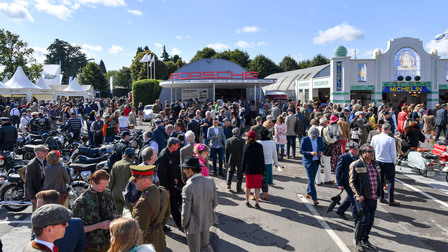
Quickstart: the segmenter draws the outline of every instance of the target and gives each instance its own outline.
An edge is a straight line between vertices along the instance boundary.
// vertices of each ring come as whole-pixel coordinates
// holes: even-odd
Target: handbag
[[[324,150],[323,155],[326,156],[331,156],[332,154],[332,147],[331,145],[324,142],[323,141],[324,146]],[[321,131],[321,135],[323,138],[323,129],[325,128],[322,128]]]

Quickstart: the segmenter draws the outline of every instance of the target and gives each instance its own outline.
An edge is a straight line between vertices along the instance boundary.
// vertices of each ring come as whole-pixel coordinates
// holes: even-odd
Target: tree
[[[89,62],[82,70],[82,72],[80,75],[80,82],[84,85],[91,85],[95,88],[94,89],[104,93],[108,91],[108,81],[107,81],[105,76],[101,71],[99,65],[93,62]]]
[[[190,60],[190,63],[198,60],[208,58],[212,58],[216,53],[217,52],[213,49],[208,47],[206,47],[199,51],[200,50],[198,50],[194,57]]]
[[[321,54],[317,54],[311,61],[311,66],[317,66],[326,64],[330,63],[329,59],[324,56]]]
[[[257,55],[254,59],[249,62],[248,66],[248,70],[251,71],[258,72],[258,78],[264,78],[269,75],[275,73],[279,72],[281,71],[280,67],[276,65],[273,61],[265,56],[260,54],[261,55]]]
[[[113,85],[118,87],[122,87],[128,89],[129,92],[131,89],[132,81],[130,68],[126,67],[123,67],[119,70],[118,70],[114,78]]]
[[[163,49],[161,58],[163,59],[163,62],[167,62],[171,60],[170,59],[169,55],[166,50],[165,45],[163,45]]]
[[[155,101],[159,96],[162,88],[159,85],[159,80],[142,79],[144,80],[135,81],[132,85],[133,99],[133,107],[137,107],[140,102],[144,104],[153,104]]]
[[[28,48],[28,43],[23,41],[19,39],[19,35],[13,33],[7,30],[0,29],[0,65],[3,66],[3,70],[0,75],[4,76],[8,76],[8,78],[11,78],[18,67],[21,65],[25,73],[32,81],[36,81],[40,74],[42,70],[42,64],[36,64],[33,56],[32,55],[34,51],[32,48]]]
[[[88,61],[85,53],[81,52],[81,47],[77,45],[72,45],[62,40],[56,39],[47,49],[49,54],[46,54],[45,64],[61,64],[61,71],[63,75],[62,83],[68,83],[69,76],[77,76],[80,70],[87,65]]]
[[[280,67],[282,71],[290,71],[300,69],[300,67],[296,60],[290,56],[285,56],[281,62],[280,61],[279,67]]]
[[[250,57],[248,53],[244,51],[244,52],[238,49],[233,50],[235,51],[227,50],[220,53],[216,53],[213,57],[214,58],[225,59],[236,63],[245,68],[248,66],[250,59],[249,60]]]
[[[172,57],[172,61],[175,62],[176,62],[180,59],[181,59],[179,55],[176,54]]]
[[[107,73],[107,71],[104,63],[103,60],[100,60],[100,62],[99,66],[102,73],[105,74]]]

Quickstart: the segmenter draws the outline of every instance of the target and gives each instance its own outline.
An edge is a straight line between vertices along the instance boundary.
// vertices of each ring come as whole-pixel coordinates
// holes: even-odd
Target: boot
[[[280,154],[280,161],[283,161],[284,151],[284,149],[281,149]]]

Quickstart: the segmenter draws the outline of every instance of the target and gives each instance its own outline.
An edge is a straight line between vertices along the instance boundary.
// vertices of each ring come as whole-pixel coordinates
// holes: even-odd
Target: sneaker
[[[368,241],[361,241],[361,245],[364,247],[371,248],[369,249],[375,250],[378,248],[372,244]]]
[[[259,209],[262,208],[258,205],[260,204],[255,204],[255,208]]]
[[[384,204],[388,204],[389,203],[387,199],[380,199],[380,202]]]
[[[399,202],[395,201],[390,203],[389,202],[389,206],[400,206],[401,204]]]
[[[354,238],[353,240],[353,244],[355,248],[358,252],[363,252],[364,250],[361,244],[361,242],[358,242],[358,244]]]
[[[311,200],[312,196],[308,194],[307,194],[305,196],[306,198],[310,198]]]

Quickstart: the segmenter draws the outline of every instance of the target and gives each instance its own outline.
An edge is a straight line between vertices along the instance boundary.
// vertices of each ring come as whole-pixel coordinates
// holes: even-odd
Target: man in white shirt
[[[395,144],[395,140],[388,135],[391,129],[391,125],[389,123],[385,123],[382,127],[382,133],[377,135],[372,138],[371,144],[375,150],[376,158],[381,170],[380,185],[380,202],[387,204],[387,203],[391,206],[400,206],[400,202],[394,201],[394,188],[395,170],[395,166],[397,159],[396,149]],[[388,200],[384,199],[385,194],[384,191],[384,186],[387,182]]]
[[[20,118],[20,112],[18,108],[18,104],[16,104],[14,108],[11,109],[10,114],[10,115],[12,119],[12,124],[17,128],[19,128]]]

